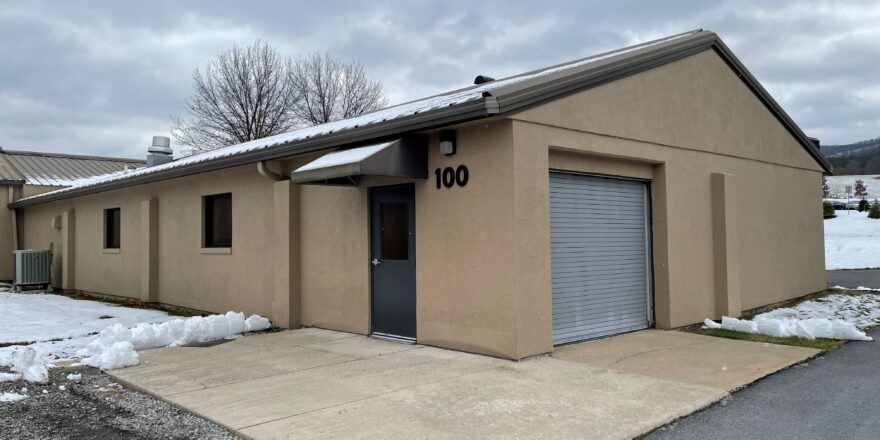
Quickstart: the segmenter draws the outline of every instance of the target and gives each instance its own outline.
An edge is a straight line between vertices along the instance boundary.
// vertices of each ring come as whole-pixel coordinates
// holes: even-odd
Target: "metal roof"
[[[0,183],[10,183],[48,186],[67,187],[75,185],[82,179],[116,173],[125,169],[131,169],[144,167],[145,161],[128,159],[65,154],[21,151],[0,149]]]
[[[568,95],[672,62],[706,50],[715,50],[787,129],[824,169],[830,172],[831,167],[815,146],[733,54],[715,33],[700,29],[501,79],[390,107],[363,115],[290,132],[183,158],[170,163],[88,181],[76,186],[34,196],[14,202],[10,207],[21,207],[88,194],[284,157],[330,148],[349,147],[368,142],[377,143],[412,133],[485,118],[509,115]]]

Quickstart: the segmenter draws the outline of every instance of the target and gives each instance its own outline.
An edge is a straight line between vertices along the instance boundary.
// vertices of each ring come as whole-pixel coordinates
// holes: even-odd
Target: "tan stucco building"
[[[475,86],[353,118],[181,159],[82,185],[14,200],[22,248],[54,248],[57,287],[122,296],[213,312],[238,310],[265,315],[282,327],[310,326],[413,340],[421,343],[515,359],[551,352],[555,345],[648,327],[673,328],[812,293],[825,287],[820,186],[828,165],[811,142],[714,34],[696,31],[505,79],[479,78]]]

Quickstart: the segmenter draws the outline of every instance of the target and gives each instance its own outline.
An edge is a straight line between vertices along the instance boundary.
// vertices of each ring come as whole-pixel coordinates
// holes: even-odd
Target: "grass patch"
[[[816,339],[808,339],[796,337],[777,337],[759,334],[752,334],[724,329],[698,329],[693,332],[705,335],[737,340],[741,340],[792,346],[812,348],[820,350],[830,350],[838,348],[844,341],[835,339],[816,338]]]

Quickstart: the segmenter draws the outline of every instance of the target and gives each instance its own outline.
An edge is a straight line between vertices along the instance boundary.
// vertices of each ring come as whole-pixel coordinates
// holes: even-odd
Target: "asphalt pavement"
[[[862,286],[873,288],[880,288],[880,269],[859,269],[857,270],[834,270],[826,271],[828,286],[841,286],[850,288],[854,288]]]
[[[874,439],[880,438],[880,342],[848,342],[839,348],[815,358],[767,377],[735,393],[718,403],[655,431],[643,438],[652,440],[669,439],[683,440],[724,439]],[[880,328],[868,332],[876,341],[880,336]]]

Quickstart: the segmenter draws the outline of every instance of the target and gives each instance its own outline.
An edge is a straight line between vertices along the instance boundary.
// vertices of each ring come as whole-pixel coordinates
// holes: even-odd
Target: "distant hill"
[[[834,168],[834,175],[855,175],[880,174],[880,137],[851,144],[841,145],[823,145],[820,150]]]

